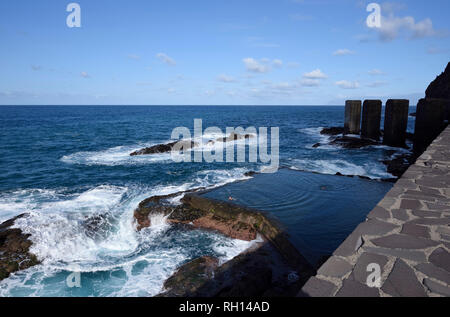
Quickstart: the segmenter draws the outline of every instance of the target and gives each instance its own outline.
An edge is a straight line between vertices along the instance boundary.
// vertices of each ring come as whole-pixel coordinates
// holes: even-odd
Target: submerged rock
[[[108,236],[111,231],[113,227],[113,217],[108,213],[106,214],[99,214],[87,217],[85,219],[82,224],[86,235],[90,238],[96,240],[104,240]]]
[[[134,152],[129,155],[132,156],[145,155],[154,154],[169,153],[176,144],[180,149],[185,150],[189,150],[199,145],[198,144],[197,142],[189,141],[177,141],[171,143],[165,144],[161,144],[145,148]]]
[[[31,235],[25,234],[18,228],[11,228],[17,219],[27,216],[25,215],[21,215],[5,222],[0,225],[0,281],[8,277],[12,273],[29,268],[35,265],[39,264],[37,257],[29,252],[32,242],[28,239]]]

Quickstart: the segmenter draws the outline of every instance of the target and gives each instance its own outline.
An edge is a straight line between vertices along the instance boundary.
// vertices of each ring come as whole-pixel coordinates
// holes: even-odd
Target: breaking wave
[[[165,195],[197,188],[212,188],[244,178],[245,169],[203,171],[196,174],[192,182],[151,188],[142,188],[136,185],[122,186],[104,185],[74,193],[63,188],[56,190],[33,189],[10,192],[0,195],[0,215],[3,220],[26,212],[28,216],[16,220],[15,226],[27,233],[33,242],[31,250],[43,263],[27,270],[19,272],[0,282],[0,296],[153,296],[162,291],[164,281],[183,263],[199,256],[206,255],[217,256],[221,262],[228,261],[251,246],[252,242],[235,240],[216,233],[190,229],[168,224],[164,216],[153,216],[152,227],[136,232],[133,216],[133,212],[139,202],[148,197],[156,195]],[[73,272],[80,272],[82,287],[73,289],[67,286],[66,277]]]

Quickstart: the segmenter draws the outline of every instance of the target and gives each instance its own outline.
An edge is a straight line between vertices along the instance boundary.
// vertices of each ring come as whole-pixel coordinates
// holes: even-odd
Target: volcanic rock
[[[39,264],[37,257],[29,252],[32,242],[28,239],[31,235],[25,234],[18,228],[12,228],[16,220],[27,216],[24,214],[5,222],[0,225],[0,281],[8,277],[12,273],[29,268],[35,265]]]
[[[147,155],[152,154],[156,154],[167,153],[171,152],[173,147],[176,145],[180,148],[184,150],[188,150],[198,146],[198,143],[197,143],[193,141],[177,141],[171,143],[165,144],[161,144],[145,148],[134,152],[130,154],[130,156]]]
[[[343,136],[345,137],[338,137],[331,141],[329,144],[339,146],[346,149],[357,149],[368,146],[375,145],[379,145],[379,143],[373,140],[355,137]]]
[[[444,72],[438,76],[437,77],[428,87],[426,91],[426,98],[445,99],[450,100],[450,62],[449,62]]]
[[[319,133],[322,135],[340,135],[344,133],[344,127],[328,127],[330,128],[325,128]]]

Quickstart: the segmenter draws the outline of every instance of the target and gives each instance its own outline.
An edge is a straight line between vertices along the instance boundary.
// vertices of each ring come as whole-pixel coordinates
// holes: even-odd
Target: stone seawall
[[[380,297],[394,296],[411,297],[434,296],[450,296],[450,125],[435,140],[429,147],[407,171],[380,203],[373,209],[367,217],[319,269],[316,276],[310,278],[298,296],[325,297],[339,296],[350,297]],[[376,287],[369,287],[370,282],[378,282]],[[377,268],[381,269],[378,276]]]

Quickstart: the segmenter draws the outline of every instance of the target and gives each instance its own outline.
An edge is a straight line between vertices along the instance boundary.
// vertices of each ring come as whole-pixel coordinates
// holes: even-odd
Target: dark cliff
[[[450,62],[449,62],[444,72],[437,77],[428,87],[426,91],[426,98],[443,99],[450,99]]]

